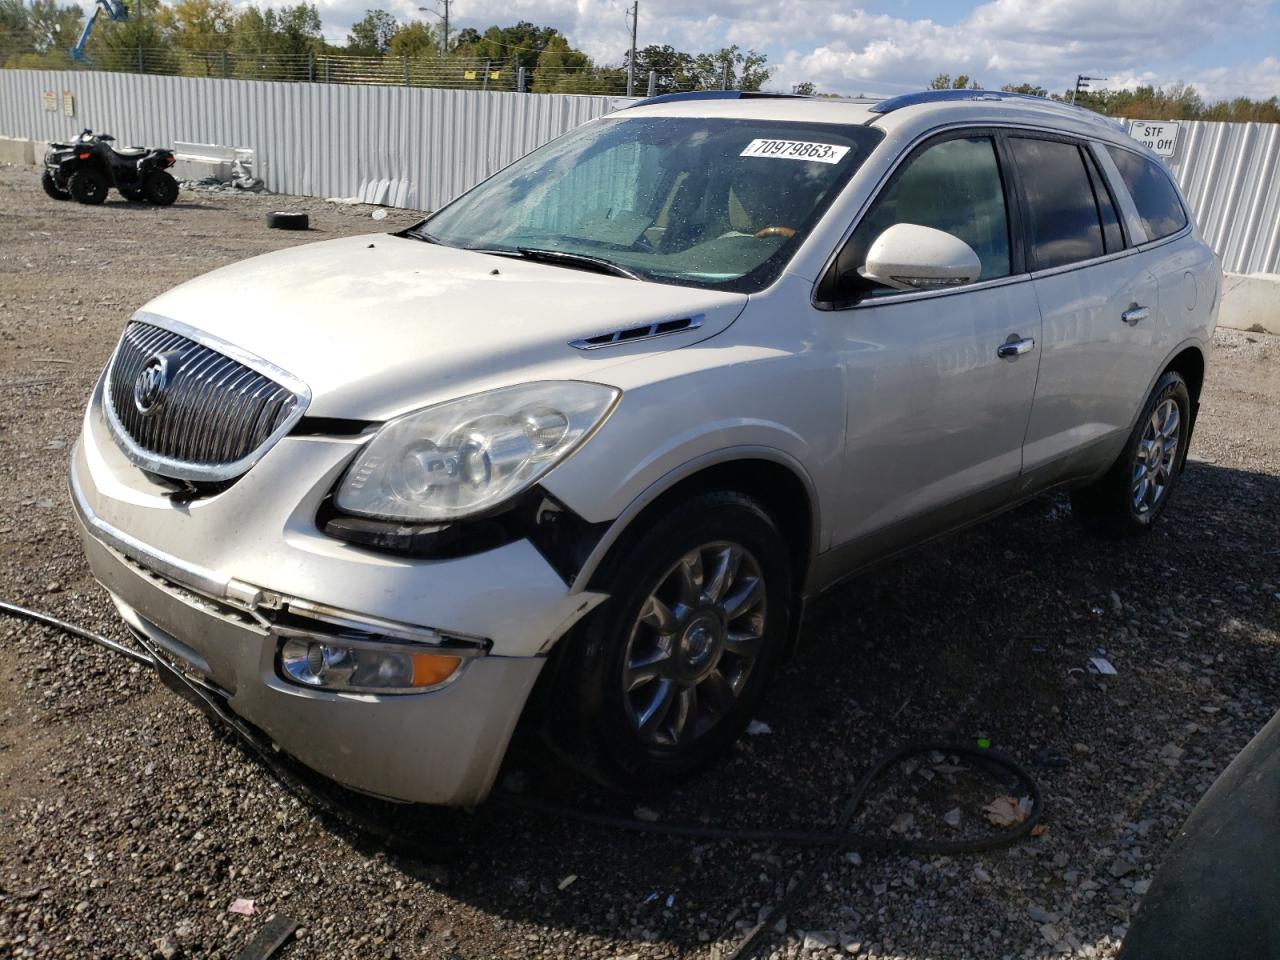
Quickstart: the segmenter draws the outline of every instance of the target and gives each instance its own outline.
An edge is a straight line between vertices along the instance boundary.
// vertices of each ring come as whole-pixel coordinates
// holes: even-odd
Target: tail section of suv
[[[1221,273],[1161,162],[1101,117],[1033,98],[949,91],[880,102],[758,97],[657,98],[593,122],[537,150],[405,233],[295,247],[220,270],[163,294],[135,315],[88,406],[70,480],[90,565],[137,636],[167,670],[319,772],[359,790],[405,800],[468,806],[484,799],[536,683],[547,692],[538,722],[563,756],[601,780],[627,789],[681,778],[713,760],[744,728],[796,629],[801,600],[878,559],[1054,488],[1071,488],[1075,513],[1107,534],[1143,531],[1167,509],[1187,452],[1217,307]]]

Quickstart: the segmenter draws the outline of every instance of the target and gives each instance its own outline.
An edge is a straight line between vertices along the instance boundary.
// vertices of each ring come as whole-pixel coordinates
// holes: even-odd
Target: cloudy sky
[[[1007,82],[1033,81],[1055,91],[1070,87],[1077,73],[1109,77],[1111,86],[1191,81],[1210,99],[1242,94],[1263,99],[1280,93],[1280,0],[990,0],[984,3],[931,0],[868,0],[859,6],[837,0],[640,0],[640,44],[665,43],[694,52],[734,43],[766,52],[776,72],[768,87],[783,89],[806,79],[827,92],[885,94],[920,88],[939,72],[966,73],[991,89]],[[600,62],[618,63],[628,42],[624,8],[630,0],[453,0],[452,24],[480,28],[524,19],[557,27]],[[317,0],[328,36],[338,36],[370,6],[381,5],[402,19],[418,16],[417,8],[434,0]]]

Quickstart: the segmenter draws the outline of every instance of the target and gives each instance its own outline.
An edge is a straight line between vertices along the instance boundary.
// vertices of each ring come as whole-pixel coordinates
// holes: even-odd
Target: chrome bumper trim
[[[231,587],[232,581],[207,569],[159,552],[133,537],[112,527],[96,515],[87,502],[78,475],[77,466],[73,457],[69,477],[69,489],[73,507],[82,524],[101,542],[153,572],[182,586],[212,598],[251,608],[257,597],[253,596],[254,588],[237,582],[235,589]]]
[[[461,633],[383,619],[273,592],[163,553],[105,522],[89,506],[79,479],[76,462],[73,458],[69,475],[69,493],[76,515],[87,531],[101,543],[159,578],[216,602],[222,602],[251,615],[269,630],[277,625],[265,612],[286,611],[294,616],[332,627],[391,637],[405,641],[430,645],[452,655],[466,658],[486,655],[491,645],[490,640]]]

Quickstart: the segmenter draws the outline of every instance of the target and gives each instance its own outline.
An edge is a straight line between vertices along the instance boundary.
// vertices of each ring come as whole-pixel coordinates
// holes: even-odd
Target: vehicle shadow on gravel
[[[837,930],[866,943],[944,943],[948,916],[991,915],[991,956],[1045,945],[1039,922],[1007,927],[1011,884],[1074,903],[1073,928],[1086,940],[1122,935],[1138,875],[1122,881],[1108,865],[1117,852],[1152,867],[1198,794],[1268,718],[1277,701],[1276,648],[1280,600],[1273,578],[1280,558],[1280,478],[1192,462],[1166,517],[1148,537],[1121,541],[1092,540],[1073,523],[1065,496],[1045,499],[853,580],[812,605],[799,651],[778,676],[760,716],[771,732],[747,737],[709,774],[641,805],[661,822],[804,830],[827,829],[856,780],[877,756],[916,739],[938,737],[968,744],[984,737],[1031,769],[1045,794],[1045,834],[1016,848],[971,858],[842,857],[790,928]],[[469,817],[417,808],[379,808],[385,823],[407,838],[430,844],[445,836],[461,841],[462,853],[449,859],[447,892],[507,924],[527,922],[612,940],[621,937],[692,951],[755,921],[760,905],[774,902],[809,853],[782,846],[637,835],[510,808],[498,799]],[[988,830],[980,806],[1009,789],[994,783],[947,788],[923,766],[891,779],[859,829],[948,839]],[[636,805],[565,777],[526,750],[509,763],[505,781],[527,795],[590,810],[631,817]],[[421,861],[390,852],[405,876],[424,876]],[[1090,673],[1091,657],[1105,657],[1117,675]],[[928,915],[903,915],[902,903],[932,902]],[[965,824],[957,833],[942,815],[958,804]],[[1070,889],[1090,877],[1096,889]]]

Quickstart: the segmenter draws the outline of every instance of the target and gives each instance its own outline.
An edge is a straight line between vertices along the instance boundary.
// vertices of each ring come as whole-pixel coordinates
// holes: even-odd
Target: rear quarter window
[[[1133,200],[1150,240],[1160,239],[1177,232],[1187,225],[1187,217],[1175,187],[1167,173],[1153,160],[1120,147],[1108,146],[1108,150]]]

